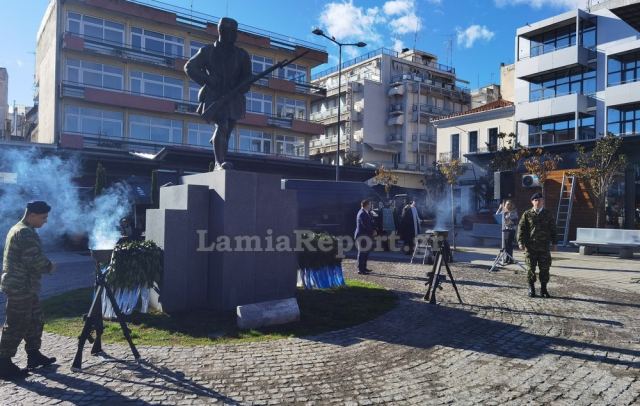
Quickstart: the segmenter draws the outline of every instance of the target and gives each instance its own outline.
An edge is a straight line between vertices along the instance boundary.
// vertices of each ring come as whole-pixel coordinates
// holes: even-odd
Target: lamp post
[[[336,40],[335,37],[326,35],[321,29],[317,28],[312,31],[313,34],[324,37],[328,39],[333,42],[339,46],[339,53],[338,76],[338,106],[337,115],[338,127],[337,136],[336,159],[336,182],[340,181],[339,180],[339,173],[340,151],[340,141],[341,109],[340,104],[341,82],[342,60],[342,46],[348,46],[365,47],[366,43],[362,42],[352,43],[342,43]]]

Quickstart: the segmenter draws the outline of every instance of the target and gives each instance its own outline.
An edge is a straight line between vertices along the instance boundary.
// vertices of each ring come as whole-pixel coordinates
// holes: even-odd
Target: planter
[[[303,268],[298,271],[298,283],[305,289],[322,289],[333,288],[346,285],[345,284],[342,267],[341,264],[331,265],[315,268]]]

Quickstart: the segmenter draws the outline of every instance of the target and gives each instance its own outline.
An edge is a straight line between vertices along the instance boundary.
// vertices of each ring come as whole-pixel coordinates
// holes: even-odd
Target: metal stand
[[[506,251],[505,242],[505,233],[503,230],[501,241],[501,247],[500,251],[494,260],[492,267],[488,270],[493,273],[498,266],[505,266],[507,261],[507,260],[511,259],[512,263],[517,265],[521,268],[526,272],[526,268],[518,261],[511,255]]]
[[[444,265],[460,304],[464,303],[463,302],[459,294],[456,283],[453,277],[449,264],[449,259],[451,255],[448,242],[446,240],[439,243],[434,241],[433,249],[436,255],[432,270],[432,271],[427,274],[427,280],[426,284],[428,287],[423,299],[428,300],[430,304],[436,304],[436,288],[442,289],[441,283],[446,277],[441,275],[442,265]]]
[[[106,276],[107,272],[103,273],[100,268],[100,263],[96,260],[96,272],[95,295],[88,313],[84,317],[84,325],[81,333],[78,338],[78,348],[71,367],[72,370],[82,370],[82,355],[85,343],[88,341],[93,344],[91,351],[91,355],[100,355],[103,351],[101,345],[101,339],[104,329],[102,314],[102,295],[104,290],[111,304],[121,328],[124,336],[128,343],[134,358],[139,361],[140,355],[131,338],[130,331],[126,323],[123,315],[111,290],[106,284]],[[96,336],[94,339],[91,334],[95,330]]]

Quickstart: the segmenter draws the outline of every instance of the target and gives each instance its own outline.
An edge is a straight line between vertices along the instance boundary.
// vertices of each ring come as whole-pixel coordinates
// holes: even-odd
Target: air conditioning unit
[[[540,187],[540,181],[537,175],[530,174],[526,174],[522,176],[522,187],[529,188],[531,188]]]

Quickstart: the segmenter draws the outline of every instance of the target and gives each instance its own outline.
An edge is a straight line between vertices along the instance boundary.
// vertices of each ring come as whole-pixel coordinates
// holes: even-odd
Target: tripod
[[[124,336],[128,343],[134,358],[139,362],[140,356],[131,338],[130,331],[127,325],[113,293],[106,283],[106,275],[110,269],[103,273],[100,268],[100,262],[96,258],[96,270],[95,293],[89,312],[83,317],[84,321],[84,325],[81,333],[78,338],[78,348],[71,367],[72,370],[82,370],[82,355],[86,340],[93,344],[91,351],[91,355],[99,355],[104,353],[101,346],[101,339],[104,329],[102,314],[102,298],[103,292],[105,292],[116,315]],[[96,336],[94,339],[91,334],[95,330]]]
[[[434,236],[433,243],[433,250],[435,253],[435,258],[432,271],[427,274],[427,280],[426,284],[428,287],[423,299],[428,300],[430,304],[436,304],[436,288],[442,289],[441,284],[442,280],[446,279],[446,275],[441,275],[442,266],[444,265],[458,299],[461,304],[463,303],[458,291],[457,286],[449,266],[449,258],[451,258],[450,248],[447,240],[439,241],[437,236]]]
[[[508,231],[503,229],[501,237],[501,248],[490,269],[489,272],[494,272],[498,266],[504,266],[507,262],[507,260],[511,260],[515,264],[519,266],[526,272],[526,270],[523,265],[507,252],[505,245],[506,235]]]

